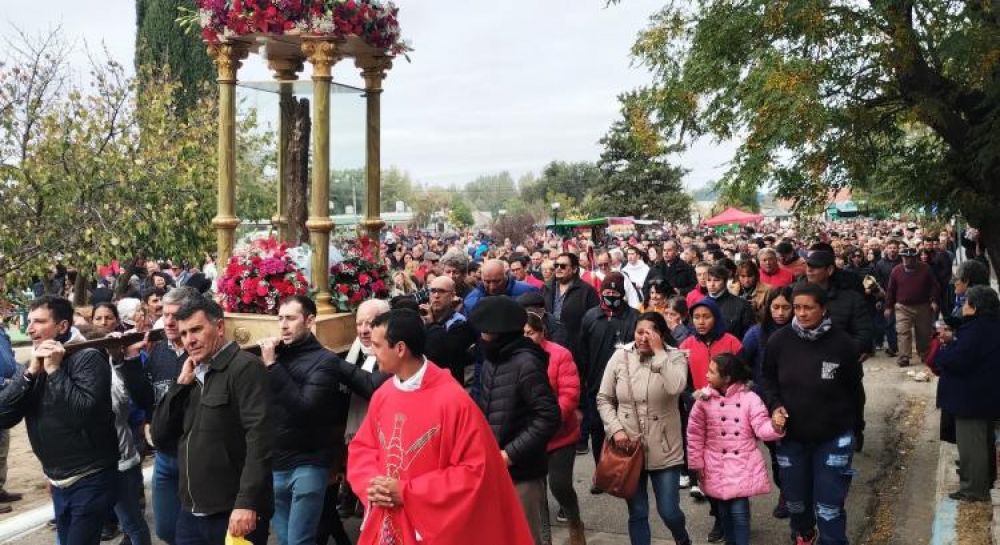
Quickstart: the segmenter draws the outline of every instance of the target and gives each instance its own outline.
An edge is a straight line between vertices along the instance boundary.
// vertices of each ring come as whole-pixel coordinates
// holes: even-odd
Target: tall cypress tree
[[[195,9],[193,0],[136,0],[136,17],[137,25],[135,59],[137,74],[142,67],[151,67],[155,76],[169,67],[171,75],[182,83],[177,98],[178,109],[186,111],[208,87],[208,92],[214,92],[216,73],[214,66],[206,51],[206,47],[197,32],[186,33],[176,21],[180,7]]]

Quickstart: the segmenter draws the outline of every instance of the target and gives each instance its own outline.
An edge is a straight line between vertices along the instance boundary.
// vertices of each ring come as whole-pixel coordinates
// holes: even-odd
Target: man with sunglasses
[[[467,383],[466,372],[472,372],[470,348],[476,341],[476,335],[469,325],[465,316],[455,310],[456,303],[461,303],[461,299],[456,299],[455,284],[449,276],[440,276],[431,281],[429,289],[430,295],[428,303],[420,306],[420,312],[426,327],[427,345],[425,350],[427,357],[441,367],[449,369],[453,377],[463,386]]]
[[[596,290],[589,284],[583,281],[579,275],[579,260],[576,254],[567,252],[561,254],[555,259],[554,280],[546,286],[544,294],[546,312],[563,325],[569,340],[567,347],[574,357],[581,378],[587,377],[583,370],[585,360],[581,354],[581,323],[586,312],[600,305],[600,300]],[[611,273],[607,266],[610,262],[608,254],[604,253],[597,258],[598,264],[604,263],[606,268],[601,270],[605,275]],[[585,439],[577,450],[585,452],[586,445]]]

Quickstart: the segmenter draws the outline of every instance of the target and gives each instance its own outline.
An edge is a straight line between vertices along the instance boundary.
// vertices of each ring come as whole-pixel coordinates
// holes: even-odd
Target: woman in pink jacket
[[[547,446],[549,464],[548,471],[549,488],[561,506],[559,520],[564,516],[569,525],[570,537],[570,545],[585,545],[584,528],[580,515],[578,499],[573,486],[573,473],[575,457],[575,445],[581,435],[580,420],[577,408],[580,400],[580,382],[577,368],[572,355],[568,349],[547,339],[544,323],[540,315],[529,312],[524,334],[544,349],[549,354],[548,373],[550,385],[557,399],[561,414],[561,426]],[[548,517],[543,515],[543,520],[547,521]]]
[[[764,459],[757,446],[757,441],[775,441],[783,436],[783,419],[772,421],[765,404],[750,388],[751,370],[738,356],[727,353],[713,356],[706,377],[709,385],[696,393],[697,400],[691,412],[688,425],[688,462],[689,470],[700,474],[703,492],[715,500],[727,545],[748,545],[750,532],[749,497],[769,493],[771,486]]]

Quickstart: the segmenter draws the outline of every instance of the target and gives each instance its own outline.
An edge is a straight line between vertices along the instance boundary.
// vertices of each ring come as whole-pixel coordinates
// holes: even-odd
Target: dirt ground
[[[22,493],[25,497],[21,500],[10,505],[15,509],[10,513],[0,515],[0,520],[11,517],[48,501],[47,483],[38,461],[31,449],[23,422],[10,430],[11,435],[10,448],[7,461],[8,469],[8,475],[5,489],[10,492]]]
[[[972,503],[960,502],[956,524],[958,536],[957,545],[991,545],[991,538],[990,533],[993,508],[991,503]]]

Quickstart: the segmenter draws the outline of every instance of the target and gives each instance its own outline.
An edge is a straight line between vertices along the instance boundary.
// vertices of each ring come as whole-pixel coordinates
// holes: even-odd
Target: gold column
[[[330,314],[335,312],[329,289],[329,240],[334,224],[329,215],[330,117],[330,91],[332,66],[341,58],[336,40],[310,39],[302,43],[303,51],[313,67],[313,110],[312,123],[313,147],[310,215],[306,223],[313,251],[312,258],[312,285],[317,290],[316,301],[319,314]]]
[[[291,120],[286,118],[294,99],[292,84],[298,78],[298,74],[303,68],[303,58],[275,58],[268,61],[269,66],[274,73],[275,79],[279,81],[279,90],[280,100],[278,126],[277,183],[277,208],[276,213],[272,218],[272,225],[276,232],[279,240],[287,242],[289,238],[287,209],[287,178],[288,174],[287,155],[287,146],[292,125]]]
[[[366,217],[362,224],[368,235],[372,239],[376,258],[379,258],[379,233],[386,224],[381,218],[380,198],[381,194],[380,129],[380,100],[383,89],[382,84],[387,72],[392,66],[391,57],[383,56],[356,58],[356,66],[361,69],[361,75],[365,81],[366,113],[366,161],[367,195]]]
[[[212,57],[217,68],[217,79],[219,86],[218,165],[217,184],[218,188],[217,207],[217,215],[212,219],[212,224],[216,230],[218,263],[221,270],[225,267],[233,251],[234,239],[234,232],[240,221],[234,211],[236,169],[235,164],[235,91],[238,70],[249,52],[247,44],[238,43],[221,43],[208,46],[208,53]]]

